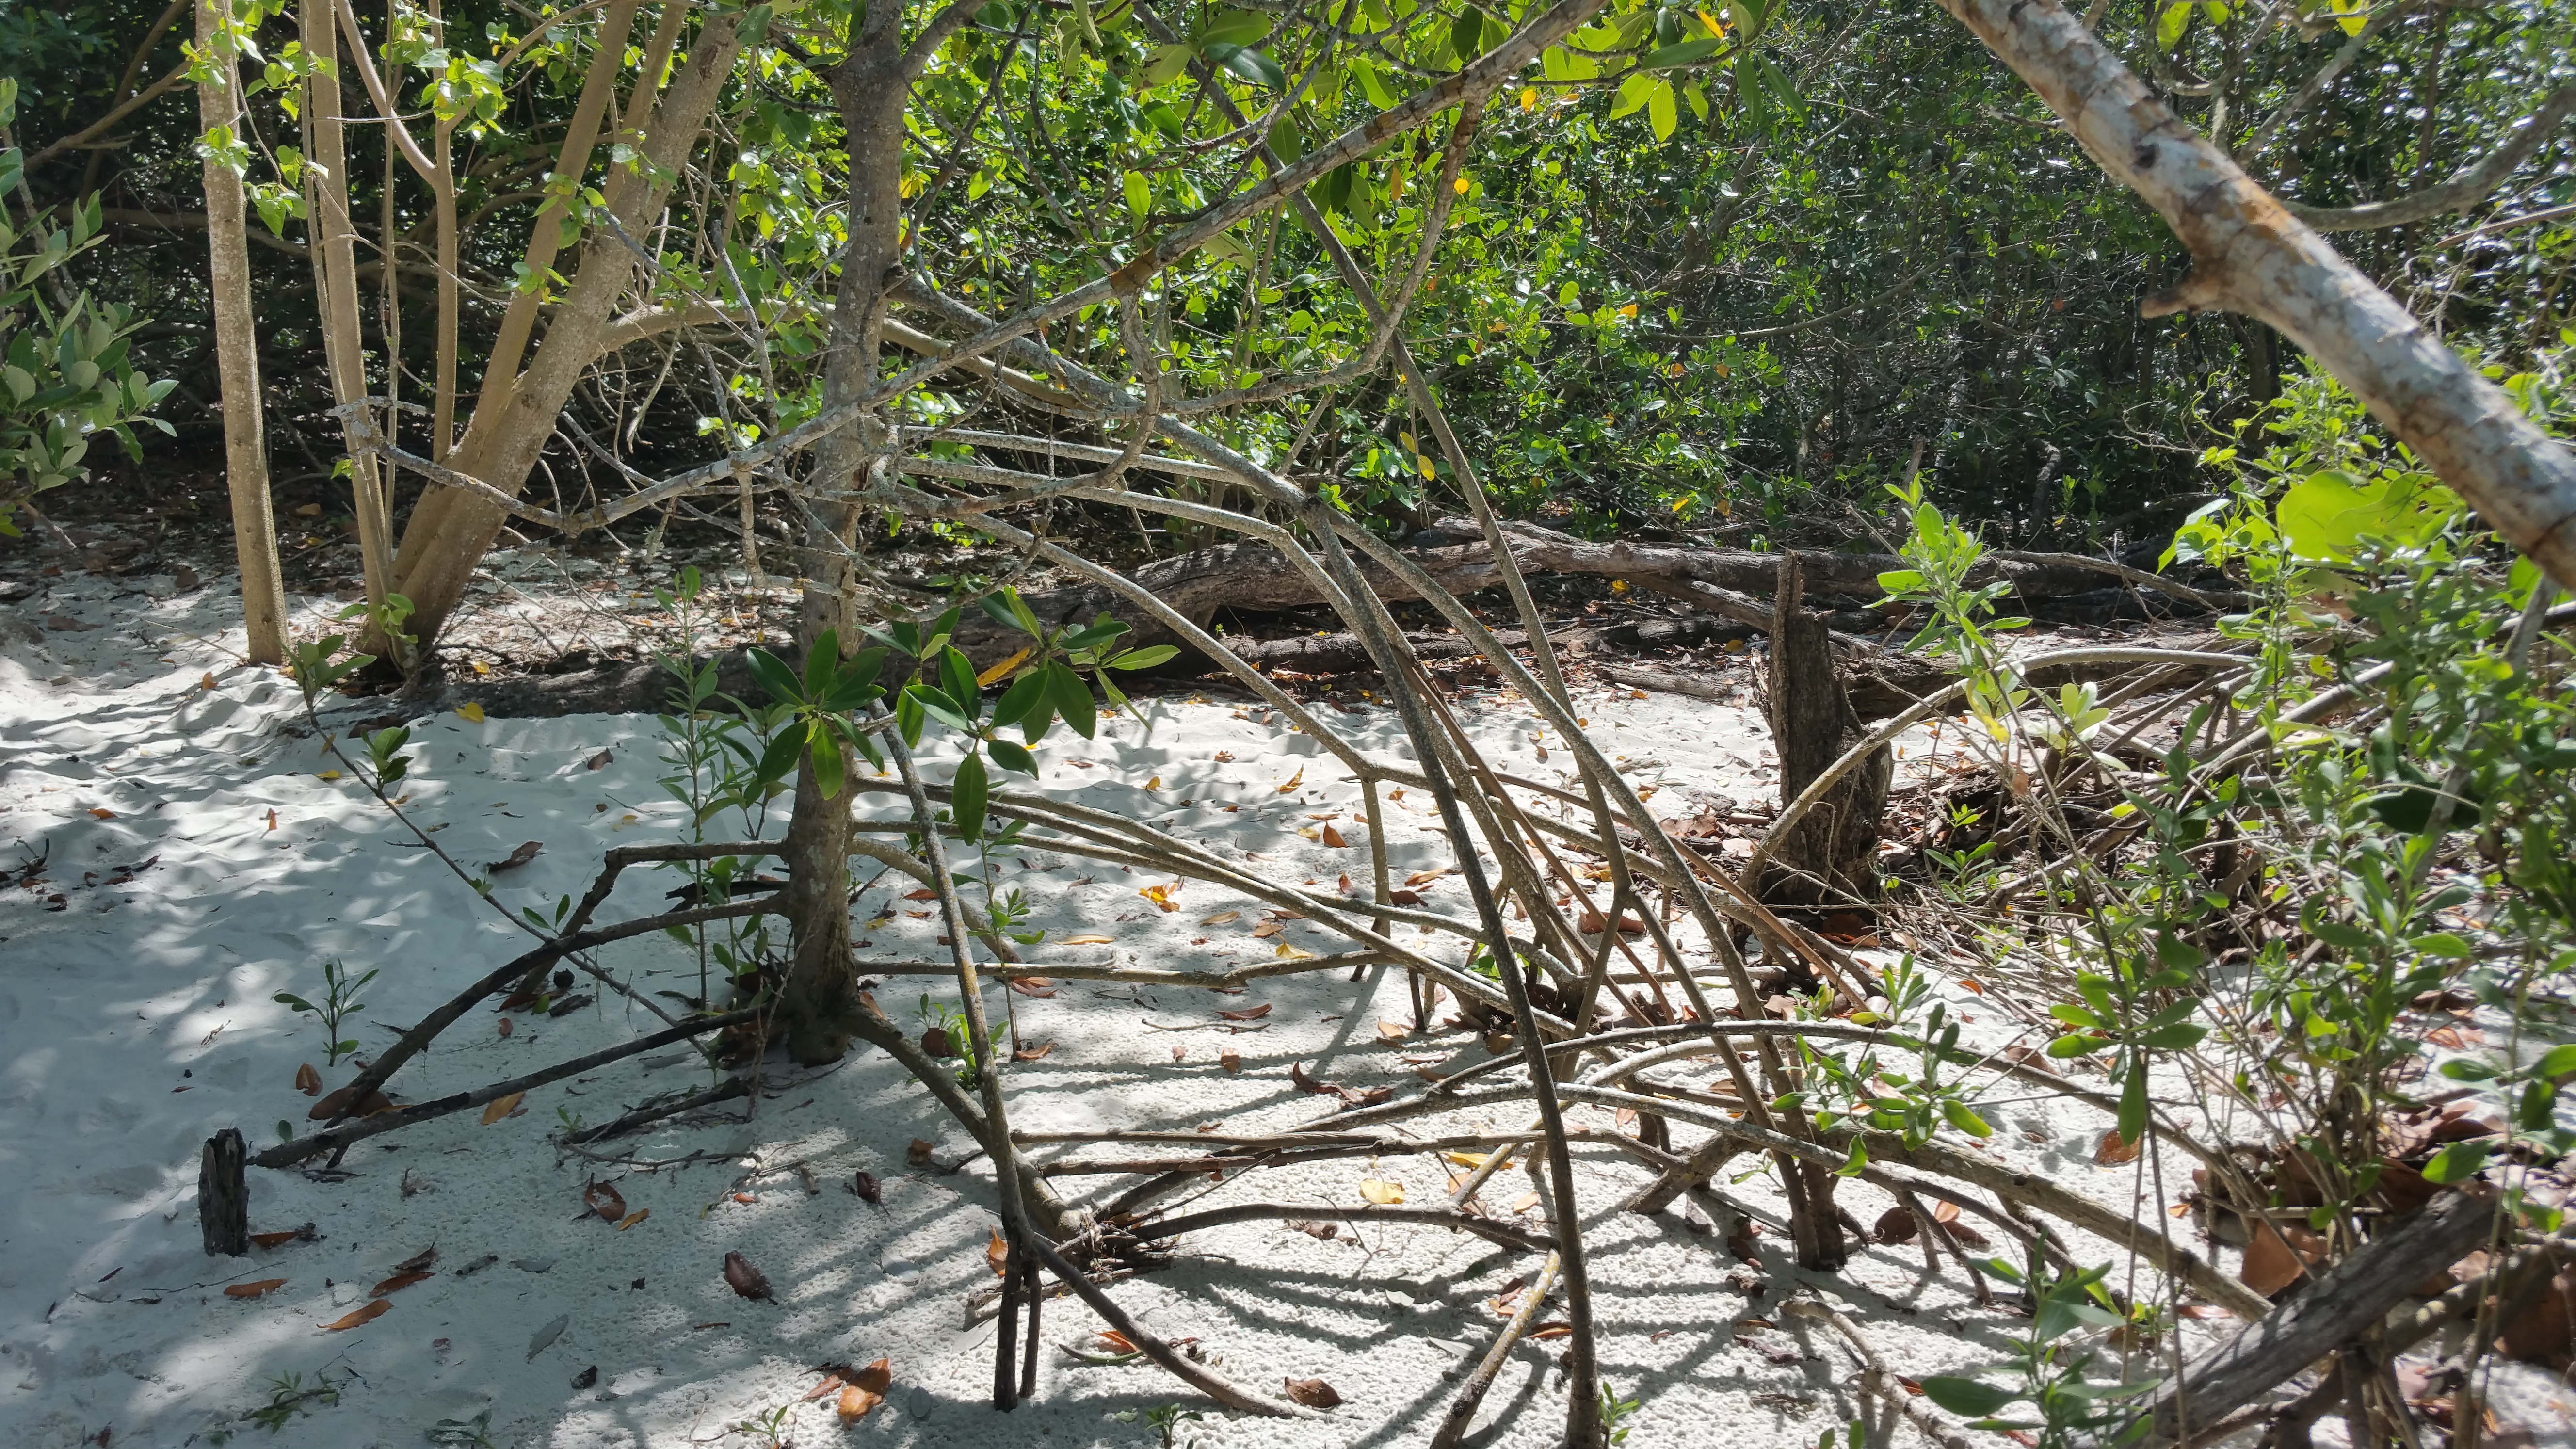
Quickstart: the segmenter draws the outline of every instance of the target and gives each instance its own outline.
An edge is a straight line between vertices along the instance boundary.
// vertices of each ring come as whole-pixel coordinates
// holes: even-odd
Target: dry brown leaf
[[[723,1261],[723,1277],[737,1295],[749,1299],[772,1299],[772,1290],[765,1276],[739,1251],[728,1251]]]
[[[1275,792],[1283,795],[1295,792],[1300,786],[1302,782],[1302,766],[1290,780],[1277,788]]]
[[[296,1090],[309,1097],[318,1096],[321,1090],[322,1082],[318,1071],[308,1063],[300,1064],[295,1074],[294,1083]]]
[[[408,1271],[399,1273],[376,1284],[370,1292],[371,1298],[381,1298],[399,1290],[425,1280],[436,1275],[426,1271]]]
[[[614,756],[612,750],[604,748],[585,762],[585,768],[591,771],[600,770],[614,763]]]
[[[1212,757],[1212,762],[1221,764],[1234,762],[1235,757],[1230,751],[1219,750]]]
[[[1399,1205],[1405,1202],[1405,1190],[1400,1182],[1371,1178],[1362,1180],[1359,1186],[1360,1193],[1369,1202],[1381,1205]]]
[[[1933,1209],[1933,1217],[1936,1222],[1947,1224],[1953,1223],[1959,1217],[1960,1209],[1955,1202],[1941,1201],[1936,1203]]]
[[[938,899],[938,893],[935,889],[927,888],[922,888],[903,894],[902,899],[914,901],[929,901]]]
[[[883,1395],[852,1385],[843,1388],[836,1405],[837,1416],[844,1426],[855,1424],[883,1403]]]
[[[88,811],[93,817],[103,820],[109,820],[117,818],[116,814],[112,810],[101,807],[93,807]]]
[[[283,1277],[229,1285],[223,1290],[226,1296],[241,1299],[257,1298],[284,1286],[289,1281]]]
[[[850,1376],[850,1382],[864,1391],[881,1395],[889,1390],[891,1382],[890,1359],[881,1357]]]
[[[592,1181],[584,1188],[583,1201],[600,1218],[614,1222],[626,1217],[628,1209],[621,1195],[613,1184]]]
[[[1376,1031],[1382,1039],[1392,1042],[1402,1042],[1410,1036],[1410,1029],[1399,1023],[1381,1019],[1376,1024]]]
[[[1035,999],[1052,998],[1058,994],[1053,981],[1042,977],[1018,977],[1006,979],[1008,988],[1017,994]]]
[[[304,1236],[303,1228],[270,1232],[249,1234],[249,1241],[264,1249],[274,1248]]]
[[[2251,1289],[2267,1296],[2278,1292],[2305,1275],[2309,1265],[2323,1261],[2326,1249],[2324,1240],[2300,1225],[2257,1218],[2249,1223],[2250,1237],[2237,1277]]]
[[[353,1329],[373,1320],[391,1309],[392,1305],[389,1300],[377,1299],[324,1326],[325,1331],[337,1332]]]
[[[488,1104],[481,1118],[482,1125],[492,1125],[510,1116],[519,1106],[524,1097],[525,1092],[515,1092],[496,1099]],[[502,1023],[504,1036],[508,1034],[508,1023],[505,1018]]]
[[[2141,1145],[2124,1140],[2115,1127],[2105,1131],[2097,1144],[2092,1158],[2097,1165],[2111,1166],[2134,1162],[2140,1155]]]
[[[1170,1048],[1172,1060],[1177,1063],[1185,1059],[1187,1055],[1188,1049],[1185,1045],[1175,1044]]]
[[[498,1019],[497,1026],[497,1032],[498,1036],[505,1039],[510,1037],[513,1032],[513,1022],[509,1017],[503,1016]]]
[[[1408,876],[1405,882],[1406,886],[1416,888],[1432,884],[1444,876],[1454,872],[1455,867],[1443,867],[1436,869],[1416,872]]]
[[[1274,920],[1265,920],[1257,926],[1251,934],[1257,939],[1276,936],[1286,928],[1281,922]]]
[[[1906,1207],[1898,1206],[1889,1209],[1878,1218],[1874,1226],[1873,1237],[1878,1243],[1892,1245],[1911,1242],[1920,1231],[1920,1224],[1915,1214]]]
[[[1222,1051],[1219,1061],[1221,1068],[1229,1073],[1239,1073],[1241,1066],[1241,1058],[1238,1052],[1229,1046]]]
[[[1296,1403],[1310,1408],[1330,1408],[1339,1406],[1343,1401],[1330,1384],[1319,1378],[1302,1379],[1288,1378],[1284,1380],[1286,1396]]]
[[[518,868],[532,861],[542,851],[542,843],[537,841],[526,841],[516,848],[503,860],[486,862],[484,867],[487,872],[496,872]]]
[[[1346,841],[1332,824],[1327,823],[1322,827],[1320,837],[1322,843],[1329,848],[1345,848]]]
[[[1408,889],[1397,889],[1390,892],[1389,899],[1392,904],[1403,906],[1421,906],[1425,901],[1419,892]]]
[[[1219,1010],[1216,1014],[1220,1019],[1238,1022],[1247,1022],[1261,1019],[1269,1015],[1274,1009],[1274,1003],[1264,1003],[1253,1007],[1230,1010]]]
[[[984,1253],[987,1263],[996,1277],[1005,1276],[1010,1256],[1007,1242],[998,1231],[993,1231]]]
[[[327,1120],[340,1114],[344,1105],[349,1099],[350,1087],[342,1087],[322,1097],[308,1113],[308,1120]],[[380,1090],[369,1094],[358,1110],[350,1115],[364,1117],[390,1110],[396,1105]]]
[[[1036,1047],[1024,1047],[1016,1049],[1013,1054],[1015,1060],[1023,1062],[1033,1062],[1041,1060],[1054,1050],[1055,1044],[1052,1040]]]
[[[935,1144],[927,1139],[914,1138],[910,1141],[907,1148],[907,1162],[914,1167],[928,1165],[932,1160]]]
[[[1059,944],[1078,945],[1112,944],[1111,936],[1094,932],[1076,935],[1063,938]]]
[[[874,1175],[861,1170],[854,1173],[852,1191],[864,1201],[874,1205],[882,1205],[882,1185]]]
[[[616,1224],[617,1230],[622,1232],[649,1218],[650,1209],[639,1209],[619,1219]]]
[[[830,1395],[844,1387],[844,1381],[841,1370],[828,1373],[817,1385],[802,1396],[800,1402],[809,1402]]]
[[[1240,910],[1227,910],[1203,918],[1198,924],[1204,927],[1212,927],[1231,923],[1240,918],[1241,914]]]
[[[1517,1215],[1528,1211],[1540,1203],[1540,1195],[1533,1191],[1524,1194],[1510,1203],[1507,1210]]]
[[[1561,1321],[1549,1321],[1532,1328],[1526,1336],[1533,1340],[1550,1340],[1570,1336],[1571,1330],[1570,1325]]]

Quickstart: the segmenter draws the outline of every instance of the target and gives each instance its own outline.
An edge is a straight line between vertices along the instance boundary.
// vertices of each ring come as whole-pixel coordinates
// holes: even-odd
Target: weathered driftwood
[[[228,1127],[206,1140],[202,1153],[199,1186],[199,1209],[204,1250],[209,1255],[243,1256],[249,1252],[247,1219],[246,1142],[239,1129]]]
[[[2435,1199],[2418,1213],[2388,1229],[2271,1313],[2248,1325],[2224,1345],[2185,1367],[2179,1381],[2166,1384],[2141,1411],[2153,1424],[2144,1444],[2171,1444],[2183,1437],[2187,1424],[2211,1425],[2303,1370],[2341,1344],[2382,1321],[2427,1274],[2475,1249],[2494,1228],[2497,1207],[2492,1197],[2453,1191]],[[2101,1440],[2104,1444],[2132,1442],[2124,1432]]]
[[[1779,792],[1784,807],[1834,765],[1865,733],[1836,672],[1823,623],[1801,607],[1803,564],[1793,555],[1779,560],[1766,709],[1780,766]],[[1746,882],[1765,903],[1804,906],[1874,901],[1880,896],[1875,849],[1893,775],[1893,756],[1883,746],[1843,773],[1809,814],[1773,844],[1770,870]]]

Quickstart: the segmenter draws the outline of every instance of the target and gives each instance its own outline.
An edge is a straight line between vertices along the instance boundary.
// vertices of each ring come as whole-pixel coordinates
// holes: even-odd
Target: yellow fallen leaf
[[[1488,1159],[1489,1154],[1484,1154],[1450,1151],[1442,1154],[1449,1162],[1472,1169],[1482,1167]]]
[[[472,661],[472,668],[477,675],[488,675],[490,671],[489,667],[483,661]]]
[[[1314,959],[1314,953],[1302,949],[1292,944],[1283,941],[1277,947],[1274,954],[1278,959]]]
[[[506,1118],[518,1107],[524,1096],[525,1092],[514,1092],[491,1102],[486,1108],[482,1116],[482,1124],[489,1126]]]
[[[1217,926],[1231,923],[1240,918],[1241,912],[1237,910],[1227,910],[1204,918],[1198,923],[1202,926]]]
[[[1151,776],[1144,787],[1149,792],[1158,791],[1163,787],[1159,775]]]
[[[468,702],[459,706],[455,712],[462,718],[473,723],[483,723],[486,717],[483,709],[478,703]],[[483,665],[477,664],[477,672],[484,672]]]
[[[1166,913],[1174,912],[1178,909],[1174,899],[1183,883],[1177,879],[1167,884],[1140,888],[1138,893]]]
[[[1370,1202],[1382,1205],[1399,1205],[1405,1202],[1405,1190],[1400,1182],[1372,1178],[1362,1180],[1359,1186],[1360,1194]]]
[[[1539,1204],[1539,1194],[1533,1191],[1524,1194],[1509,1204],[1507,1210],[1517,1215],[1526,1212]]]
[[[315,778],[326,782],[335,781],[341,777],[341,772],[335,769],[319,772]]]
[[[1377,1032],[1385,1041],[1401,1042],[1410,1035],[1410,1030],[1402,1024],[1381,1019],[1376,1025]]]
[[[1110,944],[1113,939],[1108,935],[1096,933],[1086,933],[1063,938],[1061,944],[1083,945]]]
[[[1276,793],[1287,794],[1295,792],[1300,786],[1302,782],[1302,765],[1288,782],[1278,787]]]
[[[1321,833],[1316,827],[1300,827],[1297,832],[1301,837],[1311,840],[1321,840]]]
[[[639,816],[634,813],[624,813],[612,827],[612,833],[618,832],[638,822]]]
[[[1024,648],[979,674],[976,679],[979,686],[988,687],[1007,675],[1030,656],[1031,649]]]
[[[638,1209],[617,1222],[616,1229],[621,1232],[643,1221],[649,1217],[650,1209]]]

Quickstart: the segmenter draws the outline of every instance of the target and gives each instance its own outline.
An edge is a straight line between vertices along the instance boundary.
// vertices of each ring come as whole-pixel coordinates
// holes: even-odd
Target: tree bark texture
[[[202,1150],[199,1184],[199,1207],[203,1247],[208,1255],[245,1256],[249,1251],[246,1174],[247,1156],[246,1142],[238,1128],[226,1128],[206,1141]]]
[[[1801,608],[1801,562],[1792,554],[1779,560],[1766,709],[1779,762],[1781,802],[1785,807],[1866,735],[1838,677],[1822,620]],[[1843,777],[1778,846],[1763,879],[1752,884],[1758,896],[1772,905],[1815,907],[1877,900],[1876,845],[1892,779],[1893,755],[1882,749]]]
[[[901,242],[903,115],[908,89],[900,29],[881,15],[853,21],[853,46],[830,78],[848,141],[849,229],[831,327],[822,405],[825,412],[855,403],[875,382],[886,303],[883,278],[898,260]],[[779,1002],[791,1057],[808,1066],[838,1059],[848,1048],[851,1004],[855,999],[846,865],[851,829],[851,792],[823,797],[809,767],[800,770],[784,849],[789,882],[783,903],[793,936],[793,965]],[[831,632],[844,656],[861,642],[849,604],[855,582],[847,559],[859,510],[853,504],[825,502],[810,509],[798,643],[811,651]],[[813,452],[813,481],[823,488],[851,491],[882,439],[874,419],[863,419],[826,437]]]
[[[2257,317],[2287,336],[2337,378],[2493,526],[2564,586],[2576,588],[2576,456],[2547,437],[2513,402],[2240,169],[2223,150],[2194,131],[2071,12],[2050,0],[1942,0],[1945,9],[1973,32],[2058,114],[2097,164],[2153,207],[2189,249],[2194,268],[2177,288],[2145,300],[2147,316],[2186,310],[2230,310]]]
[[[276,666],[285,662],[285,604],[264,450],[264,424],[245,226],[245,195],[241,177],[225,162],[210,154],[203,163],[210,256],[210,287],[223,414],[228,482],[242,589],[249,663]],[[197,41],[212,68],[212,77],[198,88],[201,129],[242,128],[237,64],[232,42],[223,32],[220,9],[202,1],[197,7]]]
[[[2424,1279],[2478,1247],[2495,1227],[2498,1207],[2490,1196],[2451,1191],[2409,1218],[2383,1229],[2377,1237],[2264,1318],[2244,1326],[2232,1340],[2184,1367],[2179,1383],[2168,1383],[2147,1405],[2153,1428],[2144,1444],[2173,1444],[2185,1435],[2184,1413],[2196,1429],[2211,1426],[2376,1325]],[[2128,1442],[2120,1435],[2102,1442]]]

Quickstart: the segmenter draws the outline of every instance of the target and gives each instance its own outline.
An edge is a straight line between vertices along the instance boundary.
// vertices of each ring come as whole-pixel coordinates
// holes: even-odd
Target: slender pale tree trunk
[[[241,178],[227,162],[209,153],[203,171],[210,244],[210,287],[223,413],[228,476],[250,662],[271,665],[284,663],[286,610],[264,451],[264,422],[245,228],[245,196]],[[199,89],[201,128],[244,130],[235,53],[217,5],[201,0],[197,7],[197,38],[213,69]]]
[[[900,257],[903,120],[907,89],[898,27],[864,24],[856,44],[831,78],[848,140],[849,229],[831,327],[822,406],[827,411],[855,401],[869,389],[877,370],[886,300],[885,279]],[[794,967],[781,1003],[791,1056],[808,1064],[837,1059],[848,1047],[846,1015],[853,990],[846,868],[851,832],[850,790],[829,801],[818,793],[810,767],[800,773],[786,844],[788,918],[794,931]],[[856,641],[848,604],[853,578],[847,559],[859,510],[849,503],[824,503],[811,511],[798,644],[809,651],[831,630],[845,654]],[[871,419],[828,436],[813,452],[813,483],[823,489],[855,487],[881,439],[881,426]]]
[[[306,169],[307,231],[323,323],[325,362],[335,402],[344,405],[368,394],[355,260],[355,228],[350,214],[340,54],[332,0],[306,0],[299,17],[301,42],[319,64],[305,86],[304,111],[308,164]],[[371,453],[353,452],[351,478],[366,600],[373,607],[382,607],[391,588],[391,521],[382,461]],[[391,237],[380,246],[390,275],[393,265]],[[370,627],[370,647],[383,650],[388,644]],[[364,426],[352,418],[343,427]],[[395,362],[388,357],[388,381]],[[390,426],[389,414],[377,422]]]

